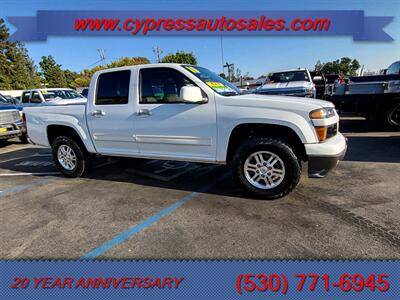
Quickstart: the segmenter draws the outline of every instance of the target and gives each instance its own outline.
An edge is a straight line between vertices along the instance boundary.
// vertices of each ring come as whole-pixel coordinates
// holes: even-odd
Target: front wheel
[[[247,191],[256,196],[266,199],[273,199],[280,198],[290,193],[297,185],[300,179],[301,173],[301,166],[297,157],[294,151],[286,142],[276,138],[264,138],[253,138],[245,142],[238,150],[233,161],[233,175],[237,182]]]
[[[28,144],[29,142],[29,140],[27,135],[26,133],[22,135],[19,137],[20,142],[23,144]]]
[[[80,177],[87,171],[89,162],[88,157],[85,151],[79,144],[69,137],[64,136],[60,136],[55,139],[52,145],[52,149],[53,159],[56,166],[65,176],[70,177]]]

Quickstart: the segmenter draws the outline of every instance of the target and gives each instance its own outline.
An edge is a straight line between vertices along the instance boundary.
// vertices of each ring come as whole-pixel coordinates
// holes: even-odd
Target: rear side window
[[[29,92],[24,92],[22,95],[22,103],[27,103],[29,102],[30,92],[28,91]]]
[[[100,74],[98,78],[96,97],[95,102],[96,105],[107,105],[126,104],[128,103],[129,87],[130,75],[131,73],[128,69],[123,71],[119,71]]]

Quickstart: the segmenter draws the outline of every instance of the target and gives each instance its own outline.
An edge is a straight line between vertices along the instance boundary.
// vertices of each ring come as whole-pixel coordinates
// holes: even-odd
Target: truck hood
[[[87,100],[86,98],[80,98],[76,99],[59,99],[47,101],[39,105],[71,105],[76,104],[74,105],[82,104],[86,104]]]
[[[15,105],[11,104],[0,104],[0,111],[3,110],[18,110],[18,109]]]
[[[333,103],[326,101],[317,99],[286,96],[260,95],[256,94],[247,94],[235,96],[225,97],[224,101],[223,101],[225,105],[244,106],[250,107],[265,108],[291,111],[304,112],[308,113],[313,110],[325,107],[334,107]]]
[[[289,82],[271,83],[267,83],[260,87],[261,90],[265,90],[284,89],[288,89],[305,88],[309,88],[313,87],[313,84],[311,82],[305,81],[293,81]]]

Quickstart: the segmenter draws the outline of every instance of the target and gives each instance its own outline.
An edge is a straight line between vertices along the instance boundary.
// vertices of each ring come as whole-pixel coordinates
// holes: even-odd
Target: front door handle
[[[151,111],[150,111],[147,109],[140,109],[137,113],[138,116],[148,116],[152,115]]]
[[[100,117],[105,115],[106,113],[104,111],[100,110],[96,110],[92,112],[92,115],[96,117]]]

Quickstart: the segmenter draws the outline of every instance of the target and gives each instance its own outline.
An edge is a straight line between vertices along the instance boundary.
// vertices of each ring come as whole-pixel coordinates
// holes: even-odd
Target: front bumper
[[[335,136],[323,143],[315,144],[306,144],[306,150],[308,157],[308,176],[311,178],[322,178],[326,176],[332,169],[336,167],[340,160],[343,160],[347,150],[347,139],[341,134],[339,133]]]
[[[3,132],[0,132],[0,140],[7,140],[16,137],[18,137],[26,133],[26,129],[23,123],[24,122],[15,122],[17,123],[9,124],[2,124],[1,123],[0,128],[6,128],[7,131]]]

